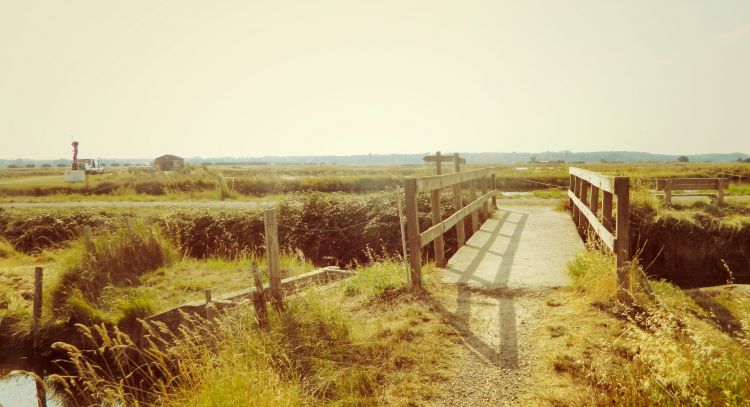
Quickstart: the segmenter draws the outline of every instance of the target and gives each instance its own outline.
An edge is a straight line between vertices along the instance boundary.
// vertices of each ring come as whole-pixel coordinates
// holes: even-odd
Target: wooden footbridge
[[[443,270],[443,282],[463,284],[487,288],[547,287],[567,285],[566,267],[568,262],[583,248],[582,240],[595,237],[616,254],[620,286],[626,288],[625,266],[630,257],[629,224],[629,177],[610,177],[577,168],[570,168],[569,214],[562,213],[549,206],[512,206],[497,209],[495,174],[493,167],[471,171],[432,176],[405,178],[405,189],[408,251],[411,285],[418,290],[422,287],[421,271],[423,258],[423,248],[433,243],[435,264]],[[430,193],[432,226],[420,232],[417,202],[419,193]],[[452,189],[455,211],[444,220],[441,211],[441,194],[444,189]],[[445,260],[445,244],[443,235],[452,228],[456,229],[457,250],[449,260]],[[466,239],[466,218],[470,218],[470,238]],[[480,217],[486,221],[479,225]],[[493,211],[487,206],[491,203]]]

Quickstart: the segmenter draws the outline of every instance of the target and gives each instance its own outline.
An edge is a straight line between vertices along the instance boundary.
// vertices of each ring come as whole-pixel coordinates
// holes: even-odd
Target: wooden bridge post
[[[431,192],[431,214],[432,224],[435,225],[439,224],[442,220],[441,211],[441,189],[436,189]],[[444,239],[441,233],[440,235],[436,237],[433,244],[435,255],[435,261],[437,266],[445,266],[445,260]]]
[[[455,211],[458,212],[463,206],[462,183],[458,183],[453,186],[454,204]],[[465,235],[464,222],[462,218],[456,225],[457,243],[459,247],[463,246],[466,242]],[[456,173],[460,173],[460,161],[458,153],[454,153],[454,168]]]
[[[627,177],[615,177],[614,187],[617,198],[616,240],[615,243],[615,249],[617,266],[618,282],[619,288],[623,291],[627,291],[630,287],[627,268],[630,261],[630,223],[629,200],[630,179]]]
[[[478,210],[473,210],[471,216],[472,234],[476,233],[479,228],[479,221]],[[472,202],[476,201],[477,197],[476,190],[476,180],[472,179],[470,182],[470,201]]]
[[[480,179],[482,190],[482,196],[486,195],[488,193],[488,189],[489,177],[485,176],[481,178]],[[488,205],[487,201],[483,201],[482,208],[483,216],[486,220],[489,216],[489,212]]]
[[[717,181],[717,191],[716,203],[719,205],[723,204],[725,195],[725,190],[728,186],[728,181],[730,181],[726,178],[719,178]]]
[[[417,182],[415,178],[408,178],[404,181],[405,187],[405,199],[407,223],[407,229],[409,252],[409,260],[411,272],[411,285],[413,289],[422,290],[421,269],[421,248],[418,213],[417,206]]]
[[[581,193],[581,185],[583,181],[580,178],[576,177],[575,178],[574,195],[580,199]],[[573,216],[575,225],[580,229],[581,225],[581,215],[580,210],[576,207],[575,207]]]
[[[261,274],[259,269],[257,263],[253,262],[251,268],[251,272],[254,282],[255,289],[252,294],[252,299],[256,314],[258,324],[261,329],[267,328],[267,311]]]
[[[580,195],[580,199],[583,204],[587,207],[589,207],[589,189],[590,183],[585,180],[581,180]],[[584,216],[580,216],[580,223],[579,228],[581,232],[585,236],[587,236],[589,231],[589,224],[588,219]]]
[[[664,192],[665,202],[666,204],[671,205],[672,201],[672,189],[673,183],[672,179],[666,179],[665,182]]]
[[[268,259],[269,275],[269,285],[272,303],[278,311],[284,310],[281,289],[280,253],[279,251],[278,232],[276,213],[276,209],[269,209],[265,211],[264,221],[266,244],[266,250]]]
[[[602,214],[603,224],[608,231],[614,232],[614,221],[612,213],[613,207],[613,193],[606,191],[603,192],[602,210]]]
[[[493,172],[491,175],[491,184],[490,186],[492,191],[494,191],[493,195],[492,196],[492,206],[494,209],[498,209],[497,205],[496,194],[496,174],[493,168]]]
[[[38,345],[38,333],[42,314],[43,288],[43,267],[35,267],[34,280],[34,289],[32,315],[32,325],[31,329],[32,333],[32,347],[35,352]]]

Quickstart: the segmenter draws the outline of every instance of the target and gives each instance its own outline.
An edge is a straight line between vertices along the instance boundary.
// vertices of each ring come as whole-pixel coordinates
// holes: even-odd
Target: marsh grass
[[[252,306],[241,305],[209,321],[187,314],[179,329],[173,333],[160,323],[144,324],[145,336],[137,343],[117,328],[77,326],[88,340],[86,346],[78,347],[60,343],[54,346],[66,354],[65,372],[53,377],[79,405],[163,405],[172,406],[195,405],[311,406],[316,405],[358,406],[419,403],[434,397],[437,393],[427,383],[443,378],[439,350],[452,340],[443,324],[405,291],[402,264],[397,261],[385,261],[379,265],[365,267],[344,284],[309,289],[286,300],[286,310],[281,313],[271,312],[267,331],[258,329]],[[376,279],[382,288],[353,294],[348,287],[368,287]]]
[[[750,320],[747,313],[750,296],[737,296],[727,289],[708,289],[712,294],[705,295],[706,289],[684,291],[666,282],[650,282],[657,296],[657,302],[651,302],[636,283],[635,273],[641,273],[640,266],[634,265],[630,271],[633,288],[633,303],[624,304],[617,301],[613,258],[594,248],[590,248],[571,263],[569,269],[575,288],[585,295],[585,300],[596,308],[594,320],[598,321],[597,328],[590,326],[579,336],[585,343],[585,349],[577,356],[561,354],[553,362],[554,368],[590,384],[594,399],[578,400],[583,405],[664,405],[668,406],[691,405],[702,406],[725,405],[745,405],[750,397]],[[712,298],[718,297],[731,306],[726,307]],[[601,330],[601,326],[617,326],[618,329]],[[732,330],[726,329],[727,321],[732,321]]]

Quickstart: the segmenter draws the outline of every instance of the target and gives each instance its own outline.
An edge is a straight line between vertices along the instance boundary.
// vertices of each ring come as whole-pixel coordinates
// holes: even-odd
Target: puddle
[[[13,372],[4,368],[0,368],[0,407],[34,407],[38,406],[36,382],[32,377],[23,373]],[[49,388],[46,399],[47,401],[47,407],[65,407],[60,396],[55,393],[54,389]]]

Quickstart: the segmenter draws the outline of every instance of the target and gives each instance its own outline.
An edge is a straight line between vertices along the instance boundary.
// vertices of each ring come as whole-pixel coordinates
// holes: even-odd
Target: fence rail
[[[495,170],[490,168],[476,170],[442,175],[408,178],[404,180],[406,202],[407,236],[411,283],[414,288],[421,289],[422,248],[430,243],[434,243],[435,261],[438,266],[444,266],[446,262],[443,235],[452,227],[456,226],[458,246],[462,246],[465,242],[464,218],[471,216],[472,233],[479,229],[479,212],[486,216],[489,210],[488,203],[491,199],[494,208],[496,204],[496,193]],[[431,210],[432,226],[420,234],[417,204],[418,193],[431,192]],[[446,219],[442,219],[441,208],[441,190],[452,186],[454,197],[454,204],[455,212]],[[469,188],[469,198],[471,202],[463,206],[463,187],[468,184]],[[477,198],[477,189],[481,189],[481,195]]]
[[[621,289],[628,289],[629,284],[625,267],[630,260],[629,213],[629,199],[630,179],[626,177],[615,177],[607,176],[583,169],[571,167],[569,171],[570,179],[570,186],[568,192],[571,210],[571,214],[580,234],[585,238],[595,236],[602,241],[604,245],[614,252],[617,260],[618,278],[618,283]],[[614,203],[616,203],[616,215],[613,216]],[[600,207],[600,191],[602,200]]]
[[[664,191],[664,199],[667,204],[671,204],[672,200],[672,192],[679,190],[716,190],[716,202],[720,204],[723,203],[725,190],[728,186],[729,178],[672,178],[670,179],[656,179],[656,191]],[[693,194],[685,194],[682,196],[715,196],[711,194],[691,193]]]

